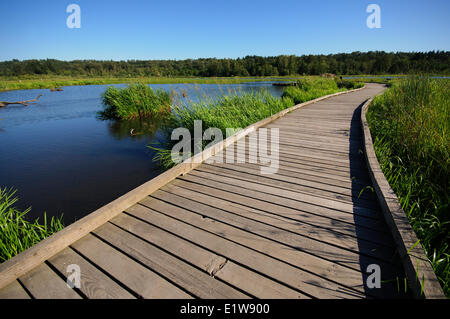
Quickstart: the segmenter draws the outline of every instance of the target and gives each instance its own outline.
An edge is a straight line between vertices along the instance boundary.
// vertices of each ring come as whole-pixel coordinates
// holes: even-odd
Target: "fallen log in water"
[[[7,105],[14,104],[20,104],[22,105],[27,106],[31,103],[35,102],[43,95],[41,94],[36,98],[31,100],[19,101],[14,102],[0,101],[0,107],[6,107]]]

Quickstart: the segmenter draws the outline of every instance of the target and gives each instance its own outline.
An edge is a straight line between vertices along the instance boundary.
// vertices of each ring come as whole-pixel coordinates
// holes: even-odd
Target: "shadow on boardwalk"
[[[387,255],[383,260],[369,255],[372,252],[367,250],[367,241],[362,239],[361,234],[367,232],[367,228],[360,226],[356,226],[356,232],[360,254],[360,265],[363,276],[364,288],[366,294],[369,298],[373,297],[378,298],[409,298],[409,292],[405,290],[405,283],[404,272],[401,265],[400,259],[395,249],[392,249],[393,254]],[[364,207],[369,200],[372,204],[371,207],[376,209],[377,213],[373,218],[373,224],[382,224],[384,229],[388,230],[374,191],[369,176],[364,155],[364,144],[362,130],[360,121],[361,115],[361,110],[365,102],[364,100],[354,111],[350,128],[349,137],[350,150],[349,154],[350,166],[350,171],[352,179],[352,199],[354,207],[353,216],[356,225],[360,225],[360,220],[364,218],[360,214],[359,207]],[[372,272],[367,272],[367,267],[372,264],[380,265],[381,277],[381,288],[368,288],[367,281]],[[391,233],[381,233],[381,235],[387,239],[391,247],[395,247]]]

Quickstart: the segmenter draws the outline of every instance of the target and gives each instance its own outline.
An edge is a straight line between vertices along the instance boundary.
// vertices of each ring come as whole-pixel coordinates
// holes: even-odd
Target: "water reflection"
[[[161,128],[163,124],[161,119],[157,118],[146,118],[144,119],[122,120],[107,120],[108,129],[110,133],[115,139],[119,140],[126,139],[130,138],[136,140],[150,140],[154,139],[157,131]]]

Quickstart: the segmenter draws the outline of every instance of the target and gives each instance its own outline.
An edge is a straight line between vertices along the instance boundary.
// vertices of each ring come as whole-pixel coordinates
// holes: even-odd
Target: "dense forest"
[[[85,60],[63,61],[53,59],[39,60],[27,60],[23,61],[15,60],[0,62],[0,76],[49,75],[76,76],[118,76],[122,77],[137,76],[199,76],[203,77],[218,76],[226,77],[231,76],[275,76],[298,75],[317,75],[325,73],[342,74],[402,74],[415,73],[438,74],[450,74],[450,51],[434,51],[423,53],[418,52],[406,53],[401,52],[391,53],[377,51],[375,52],[359,52],[325,55],[305,55],[301,56],[287,55],[272,57],[249,56],[235,59],[221,59],[211,58],[176,60],[149,60],[107,61]]]

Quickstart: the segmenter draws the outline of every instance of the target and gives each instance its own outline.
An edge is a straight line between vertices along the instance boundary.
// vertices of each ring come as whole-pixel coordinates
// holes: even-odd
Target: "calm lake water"
[[[0,187],[14,188],[18,190],[19,199],[18,206],[23,209],[32,206],[30,218],[42,217],[44,211],[50,216],[64,215],[64,223],[67,225],[97,209],[161,173],[160,169],[152,160],[154,152],[145,146],[149,144],[163,141],[165,135],[159,130],[157,123],[121,122],[99,120],[97,113],[102,110],[101,95],[108,85],[62,87],[62,92],[51,92],[47,89],[0,92],[0,101],[17,101],[33,99],[40,94],[44,94],[37,103],[29,106],[13,105],[0,109]],[[221,85],[209,84],[177,84],[149,85],[155,89],[184,91],[189,99],[196,100],[202,96],[215,97],[233,91],[243,92],[266,88],[275,96],[282,95],[282,88],[272,86],[272,82],[256,82],[252,83]],[[130,130],[140,131],[144,125],[146,134],[131,137]],[[120,87],[125,85],[113,85]]]

